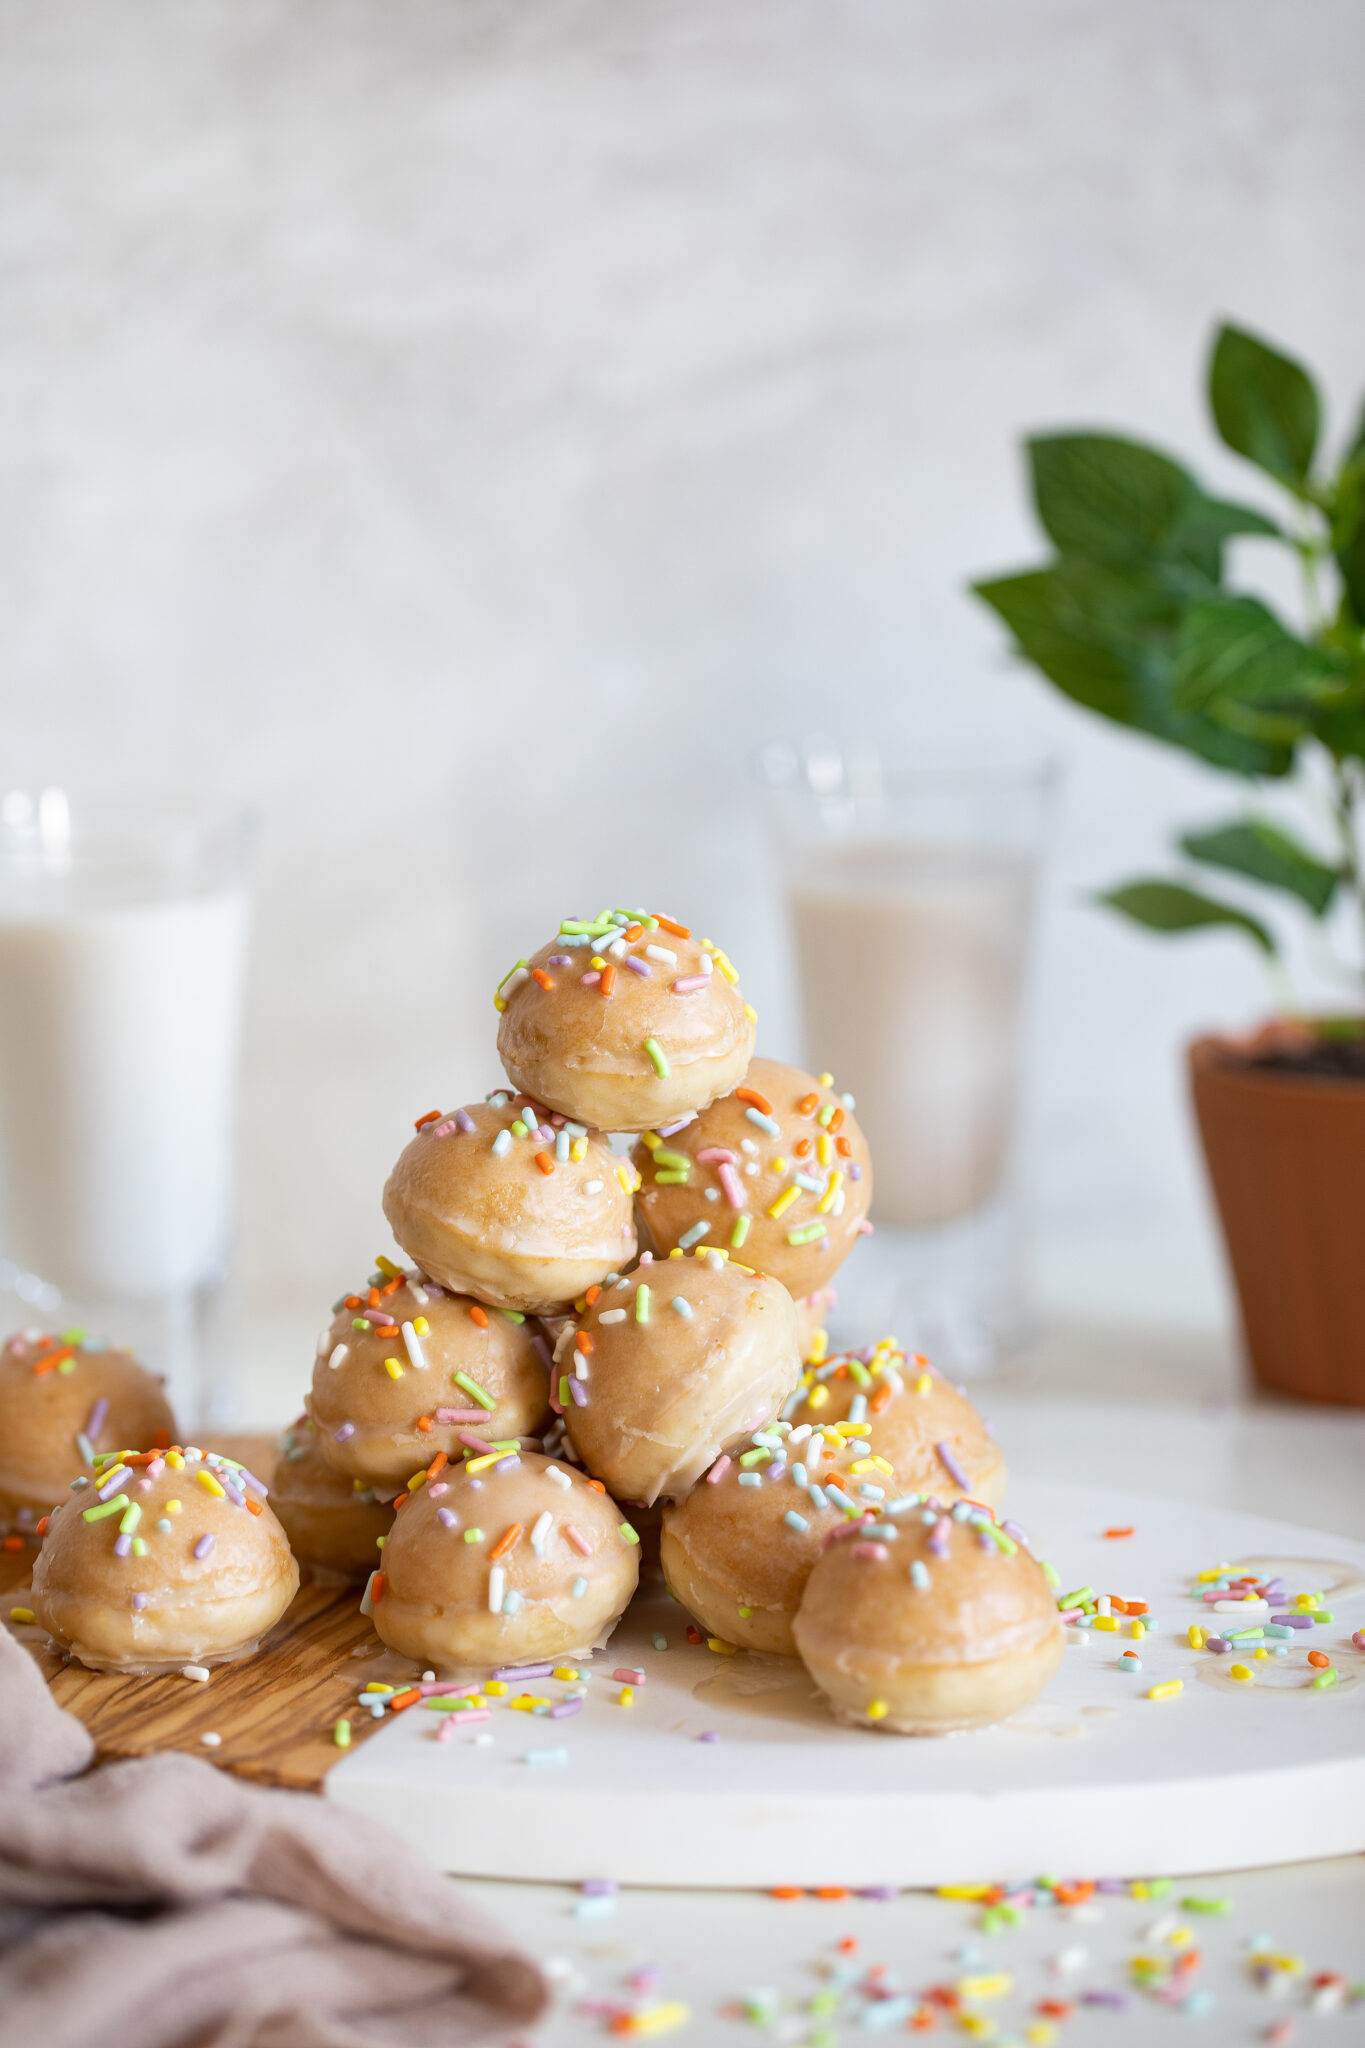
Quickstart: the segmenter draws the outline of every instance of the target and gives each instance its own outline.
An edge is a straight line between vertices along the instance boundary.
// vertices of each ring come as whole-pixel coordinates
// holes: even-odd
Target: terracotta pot
[[[1259,1383],[1298,1398],[1365,1406],[1365,1084],[1247,1067],[1235,1046],[1207,1037],[1188,1048],[1193,1102],[1240,1304],[1247,1356]]]

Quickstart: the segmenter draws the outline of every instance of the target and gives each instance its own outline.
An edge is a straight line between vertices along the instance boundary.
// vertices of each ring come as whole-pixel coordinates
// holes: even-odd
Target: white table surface
[[[834,2018],[805,2010],[832,1965],[884,1965],[908,1993],[998,1972],[1011,1977],[1010,1991],[968,2008],[996,2024],[995,2043],[1028,2042],[1042,1998],[1078,1999],[1087,1989],[1125,1992],[1126,2010],[1076,2003],[1055,2036],[1071,2048],[1161,2041],[1203,2021],[1203,2038],[1220,2043],[1263,2039],[1275,2020],[1290,2019],[1293,2040],[1365,2041],[1365,1858],[1179,1880],[1160,1902],[1109,1896],[1075,1908],[1028,1908],[1021,1927],[983,1936],[979,1907],[917,1893],[892,1900],[781,1901],[750,1893],[634,1891],[588,1906],[568,1887],[466,1881],[463,1888],[535,1954],[553,1963],[559,1991],[555,2013],[527,2039],[544,2048],[612,2038],[612,2011],[679,2001],[689,2019],[659,2038],[699,2044],[761,2038],[798,2044],[853,2043],[876,2031],[863,2019],[864,1997],[846,1988]],[[1313,1409],[1247,1395],[1228,1346],[1206,1335],[1074,1329],[1052,1332],[1015,1365],[973,1390],[1015,1468],[1040,1477],[1136,1484],[1149,1492],[1245,1509],[1365,1538],[1365,1410]],[[1174,1956],[1186,1928],[1204,1959],[1189,1981],[1199,1996],[1189,2011],[1134,1988],[1130,1961],[1139,1954]],[[1248,1956],[1258,1935],[1304,1964],[1278,1998],[1256,1986]],[[251,1422],[282,1419],[278,1352],[247,1391]],[[1363,1993],[1332,2016],[1310,2011],[1313,1975],[1336,1972]],[[1180,1910],[1188,1896],[1231,1898],[1232,1911],[1216,1918]],[[757,1990],[775,1994],[774,2017],[758,2025],[738,2005]],[[935,2036],[973,2038],[945,2014]],[[983,1881],[1028,1879],[1030,1872],[981,1872]],[[312,1343],[300,1326],[298,1355],[305,1371]],[[857,1953],[841,1956],[835,1944],[851,1936]]]

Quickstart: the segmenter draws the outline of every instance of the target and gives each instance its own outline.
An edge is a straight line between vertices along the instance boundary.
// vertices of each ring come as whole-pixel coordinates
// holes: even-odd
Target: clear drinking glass
[[[241,813],[210,820],[155,800],[76,798],[51,788],[36,798],[15,790],[0,800],[0,1175],[4,1176],[1,1284],[17,1297],[18,1320],[81,1326],[133,1347],[165,1379],[182,1428],[231,1420],[231,1378],[223,1354],[227,1278],[234,1231],[238,1078],[253,822]]]
[[[801,750],[774,744],[761,757],[796,960],[807,1062],[853,1093],[873,1156],[875,1229],[838,1283],[842,1300],[834,1328],[845,1341],[865,1342],[890,1330],[964,1377],[989,1371],[1020,1335],[1026,1320],[1025,1221],[1018,1156],[1024,1005],[1041,846],[1057,770],[1050,762],[908,766],[814,741]]]

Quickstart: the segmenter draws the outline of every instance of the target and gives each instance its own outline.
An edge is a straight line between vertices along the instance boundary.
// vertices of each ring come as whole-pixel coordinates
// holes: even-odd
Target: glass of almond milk
[[[51,789],[0,797],[0,1285],[19,1300],[5,1306],[23,1322],[58,1328],[78,1324],[116,1341],[128,1341],[162,1375],[182,1428],[231,1419],[230,1375],[217,1354],[234,1223],[238,1064],[248,927],[252,821],[241,814],[215,819],[151,801],[81,799]]]
[[[762,758],[797,970],[806,1063],[852,1093],[874,1157],[874,1233],[841,1278],[842,1312],[849,1341],[866,1341],[891,1329],[964,1377],[989,1371],[1020,1335],[1026,1318],[1025,1223],[1017,1147],[1024,1040],[1024,1012],[1040,853],[1057,773],[1047,762],[900,764],[821,740],[801,748],[769,747]]]

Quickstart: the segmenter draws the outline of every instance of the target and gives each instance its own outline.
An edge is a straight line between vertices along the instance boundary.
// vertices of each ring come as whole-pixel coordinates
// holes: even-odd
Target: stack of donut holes
[[[755,1020],[727,954],[671,917],[622,909],[570,920],[498,985],[498,1053],[508,1081],[482,1100],[420,1117],[383,1190],[384,1215],[407,1263],[385,1259],[335,1303],[320,1336],[302,1415],[281,1440],[269,1489],[191,1449],[170,1451],[171,1419],[145,1406],[117,1437],[139,1445],[76,1472],[60,1510],[49,1509],[33,1592],[39,1624],[87,1662],[166,1665],[193,1633],[196,1659],[245,1654],[298,1572],[365,1583],[362,1608],[389,1649],[438,1670],[463,1672],[589,1655],[605,1642],[653,1561],[702,1632],[729,1648],[802,1659],[839,1720],[883,1731],[930,1733],[976,1726],[1010,1713],[1045,1685],[1061,1653],[1055,1601],[1021,1531],[997,1518],[1006,1469],[967,1397],[888,1338],[857,1353],[831,1354],[824,1325],[837,1273],[868,1223],[874,1173],[853,1101],[822,1075],[754,1055]],[[34,1419],[31,1347],[0,1355],[0,1441],[23,1441],[25,1458],[0,1464],[0,1503],[30,1514],[52,1495],[81,1403],[68,1400],[45,1434]],[[153,1515],[162,1551],[128,1552]]]

